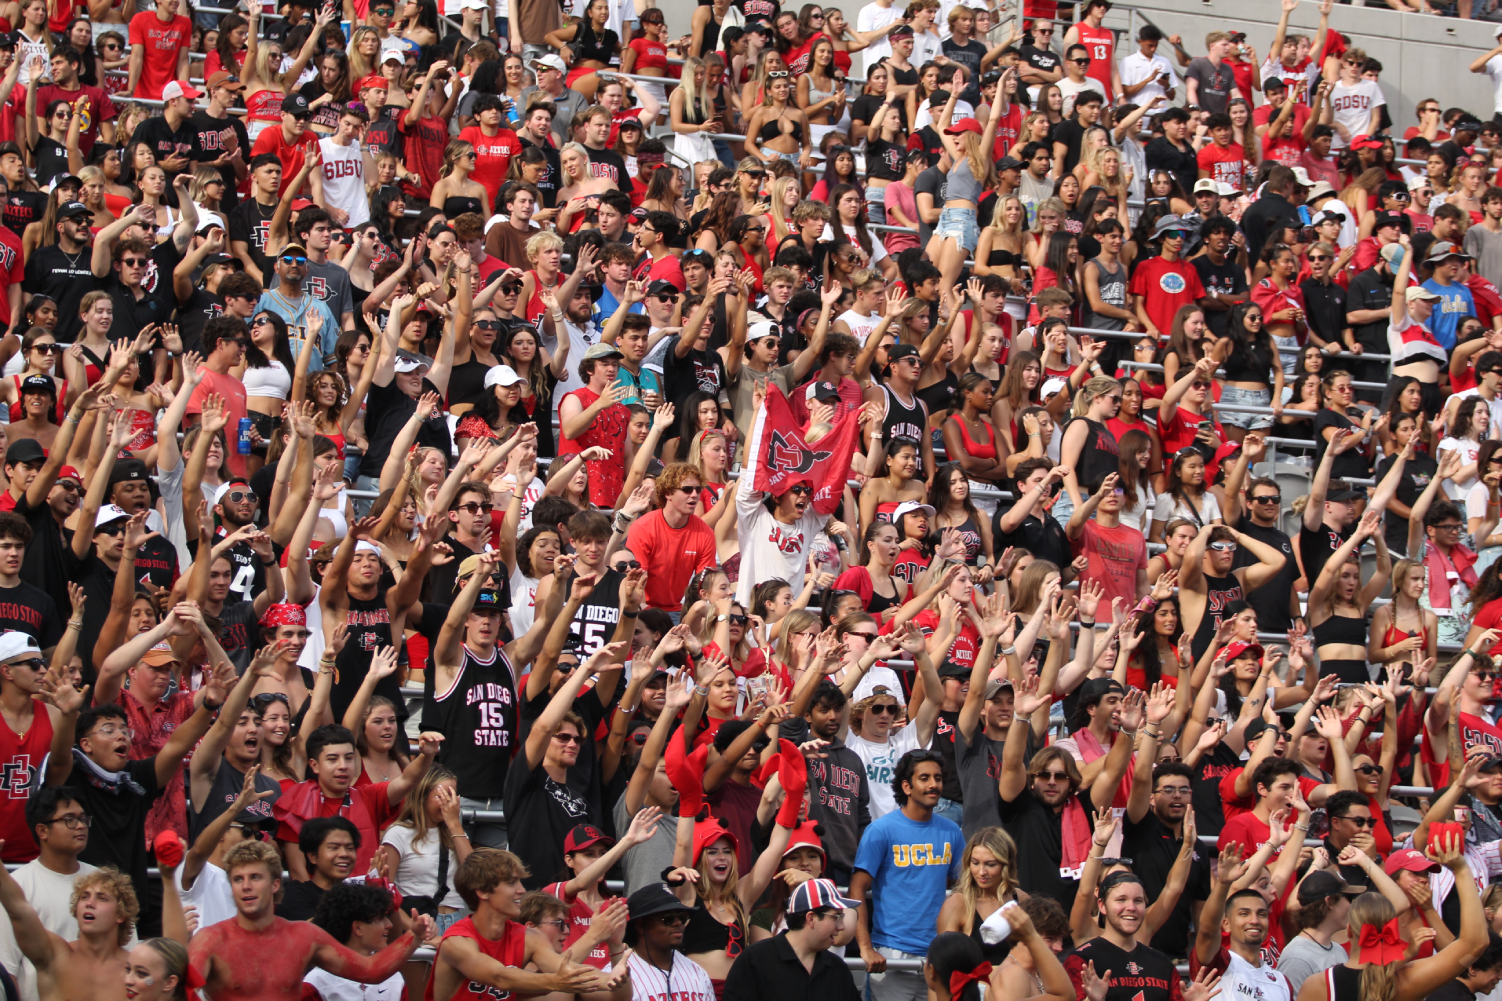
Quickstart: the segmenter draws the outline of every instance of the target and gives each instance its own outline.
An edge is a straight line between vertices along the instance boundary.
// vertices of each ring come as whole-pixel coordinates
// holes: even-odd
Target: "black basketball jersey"
[[[426,672],[423,715],[424,727],[445,735],[438,761],[455,773],[459,795],[477,800],[503,797],[507,770],[518,743],[518,700],[514,670],[502,648],[498,647],[487,661],[476,657],[467,646],[462,646],[462,662],[452,686],[442,694],[435,691],[436,670]]]
[[[572,635],[568,644],[569,648],[576,651],[581,659],[589,656],[612,639],[620,619],[620,586],[624,579],[624,574],[615,570],[607,570],[600,575],[591,595],[579,608],[570,627]]]
[[[915,394],[908,403],[904,403],[900,396],[887,386],[882,385],[886,398],[886,410],[881,425],[884,443],[889,451],[895,438],[905,438],[921,443],[927,431],[927,413],[924,405]],[[928,472],[922,468],[922,454],[920,446],[917,476],[922,479]]]

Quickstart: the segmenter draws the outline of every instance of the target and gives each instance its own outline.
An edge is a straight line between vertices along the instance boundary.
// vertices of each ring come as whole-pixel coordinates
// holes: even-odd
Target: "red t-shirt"
[[[247,456],[239,454],[236,447],[240,419],[247,416],[247,394],[243,383],[229,374],[221,375],[210,370],[205,366],[199,366],[203,378],[192,394],[187,409],[187,414],[201,414],[204,400],[209,394],[217,394],[223,398],[229,419],[224,430],[230,446],[225,461],[232,475],[247,476]]]
[[[39,852],[32,830],[25,817],[25,808],[29,795],[31,783],[48,753],[53,732],[48,711],[42,703],[34,703],[32,724],[24,735],[18,735],[8,726],[0,726],[0,761],[3,765],[4,782],[0,784],[0,838],[4,838],[4,848],[0,858],[6,863],[23,863],[38,858]]]
[[[192,38],[192,22],[185,16],[178,16],[165,23],[158,18],[156,11],[143,11],[132,18],[129,27],[129,43],[132,49],[141,45],[145,54],[134,97],[160,101],[163,88],[177,78],[178,52],[190,46]]]
[[[18,237],[7,227],[0,226],[0,277],[7,289],[13,285],[20,286],[24,281],[25,264],[22,245]],[[0,294],[0,325],[9,326],[12,322],[8,296]]]
[[[1245,150],[1234,142],[1225,147],[1210,143],[1201,148],[1198,154],[1198,165],[1201,170],[1208,171],[1215,181],[1229,184],[1238,191],[1244,188],[1245,162]]]
[[[1108,605],[1113,598],[1121,597],[1129,606],[1137,601],[1136,580],[1138,571],[1146,569],[1148,560],[1145,538],[1141,530],[1122,525],[1108,529],[1092,519],[1085,522],[1083,535],[1071,542],[1073,554],[1087,556],[1088,565],[1081,579],[1097,581],[1105,590],[1103,599]]]
[[[1250,103],[1254,101],[1254,91],[1252,83],[1253,65],[1248,61],[1238,58],[1228,58],[1223,61],[1232,69],[1236,88],[1242,97]]]
[[[686,289],[686,281],[677,253],[668,253],[653,262],[649,256],[643,259],[634,270],[633,279],[637,281],[645,281],[648,286],[654,281],[663,280],[671,282],[680,292]]]
[[[1406,142],[1420,135],[1420,128],[1417,126],[1410,126],[1405,131],[1403,137],[1404,141]],[[1443,129],[1438,129],[1435,138],[1431,141],[1436,145],[1445,141],[1451,138],[1449,132]]]
[[[1138,266],[1131,279],[1130,293],[1144,296],[1146,313],[1163,337],[1172,329],[1173,320],[1180,307],[1195,303],[1206,294],[1197,270],[1193,265],[1181,260],[1169,262],[1160,257],[1153,257]]]
[[[682,599],[691,577],[700,570],[715,566],[717,562],[717,550],[714,533],[698,515],[691,515],[683,528],[675,529],[668,525],[660,508],[642,517],[631,525],[627,538],[627,546],[647,571],[646,598],[650,607],[669,612],[682,610]]]
[[[981,642],[979,634],[967,616],[959,618],[960,630],[952,644],[946,658],[949,661],[967,668],[973,667]],[[930,635],[939,627],[940,621],[938,613],[930,609],[919,613],[911,620],[926,635]]]
[[[1209,415],[1193,415],[1182,407],[1176,407],[1172,419],[1160,424],[1160,435],[1164,457],[1171,457],[1179,451],[1195,442],[1199,422],[1208,420],[1222,444],[1227,440],[1223,427]],[[1211,461],[1206,463],[1206,482],[1210,483],[1219,464]]]
[[[74,115],[83,114],[80,124],[79,145],[80,152],[87,157],[98,137],[100,122],[114,120],[117,116],[116,106],[109,96],[98,87],[81,84],[74,90],[64,90],[53,83],[38,86],[36,106],[40,114],[54,100],[67,100]]]
[[[521,154],[522,146],[516,132],[502,127],[493,138],[485,136],[480,126],[476,125],[461,129],[457,139],[473,144],[476,154],[476,165],[471,177],[487,189],[490,213],[497,210],[496,201],[498,193],[505,180],[512,158]]]
[[[404,161],[420,176],[419,184],[406,186],[409,192],[427,202],[443,168],[443,153],[449,139],[447,120],[437,117],[423,118],[406,125],[405,113],[399,131],[403,140]]]
[[[311,131],[304,130],[289,145],[280,126],[270,126],[262,131],[253,144],[250,158],[266,153],[274,154],[282,161],[283,169],[278,188],[279,197],[300,171],[305,161],[307,147],[318,142],[319,137]]]
[[[1228,822],[1234,817],[1245,815],[1256,819],[1252,813],[1256,800],[1255,789],[1251,790],[1246,797],[1235,797],[1234,785],[1236,778],[1244,773],[1244,767],[1237,767],[1222,778],[1220,785],[1222,800],[1223,817]],[[1307,798],[1321,783],[1302,775],[1297,778],[1301,793]],[[1261,839],[1255,843],[1254,848],[1260,846],[1266,839],[1269,828],[1258,821],[1262,835]],[[1228,843],[1222,840],[1220,847]]]
[[[584,936],[594,916],[595,912],[581,896],[575,896],[572,901],[567,898],[565,888],[566,883],[561,881],[545,887],[543,892],[550,894],[567,904],[569,909],[567,936],[563,948],[567,949]],[[607,942],[599,942],[583,960],[585,964],[602,970],[608,968],[610,964],[609,947]]]
[[[353,811],[346,812],[345,799],[360,798],[374,825],[374,830],[360,830],[361,838],[353,875],[362,875],[369,871],[375,852],[380,846],[380,832],[396,817],[398,809],[391,804],[388,792],[390,782],[383,782],[359,787],[352,786],[346,795],[333,797],[321,796],[317,816],[322,817],[345,816],[358,825],[360,815]],[[298,834],[286,820],[279,823],[276,839],[297,844]],[[286,790],[283,795],[289,795],[291,790]],[[316,783],[316,779],[306,780]]]
[[[1297,101],[1301,107],[1308,105],[1309,78],[1308,71],[1312,61],[1307,58],[1290,69],[1279,61],[1274,64],[1272,76],[1276,76],[1284,82],[1290,93],[1294,94]],[[1264,83],[1269,79],[1270,74],[1263,74],[1262,78]]]

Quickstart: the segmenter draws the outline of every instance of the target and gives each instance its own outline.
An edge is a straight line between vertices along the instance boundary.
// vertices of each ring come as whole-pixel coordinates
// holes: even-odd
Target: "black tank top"
[[[620,40],[615,31],[608,29],[597,35],[587,19],[581,26],[574,40],[574,53],[576,65],[585,60],[604,63],[608,65],[615,54],[615,50]]]
[[[480,660],[466,647],[461,647],[463,660],[451,689],[439,695],[435,689],[436,671],[426,671],[423,719],[432,723],[430,728],[446,736],[438,760],[456,774],[459,795],[475,799],[491,799],[503,797],[508,765],[517,743],[518,725],[516,682],[513,669],[504,652],[498,647],[489,660]]]
[[[927,418],[921,396],[915,393],[910,404],[903,402],[896,392],[883,384],[887,400],[886,412],[882,422],[883,441],[890,450],[892,439],[905,438],[921,443],[927,426]],[[920,448],[918,476],[925,477],[927,471],[922,468],[922,454]]]
[[[982,938],[981,929],[984,922],[978,911],[973,917],[970,935],[980,946],[985,960],[995,966],[1001,963],[1012,950],[1015,939],[1010,937],[994,945],[987,944]]]
[[[928,386],[918,389],[915,393],[916,397],[925,404],[930,415],[946,412],[953,406],[959,380],[952,370],[946,370],[944,378]]]
[[[451,196],[446,198],[442,206],[443,214],[450,220],[461,214],[472,212],[484,216],[488,216],[480,199],[469,196]]]
[[[375,597],[367,600],[348,595],[348,620],[347,641],[337,660],[338,669],[331,694],[331,702],[336,718],[341,718],[358,692],[364,678],[369,669],[373,652],[380,647],[393,645],[390,616],[386,602],[386,589],[379,586]],[[395,673],[377,682],[374,694],[382,695],[391,700],[403,725],[409,714]],[[404,735],[399,734],[398,750],[404,750]]]
[[[699,51],[703,53],[712,53],[717,49],[721,28],[721,24],[716,20],[712,11],[704,27],[702,42]]]
[[[1361,970],[1348,967],[1342,963],[1327,969],[1325,975],[1329,1001],[1361,1001],[1360,988]]]
[[[1233,575],[1221,577],[1203,574],[1207,593],[1205,610],[1192,642],[1192,652],[1196,663],[1212,641],[1221,621],[1222,613],[1228,604],[1244,597],[1241,581]]]
[[[1083,490],[1098,487],[1108,474],[1119,472],[1120,458],[1118,444],[1114,436],[1106,426],[1085,417],[1075,417],[1065,424],[1065,432],[1075,422],[1083,422],[1088,430],[1079,457],[1072,465]]]
[[[888,598],[875,591],[873,578],[873,586],[872,597],[866,608],[867,613],[876,616],[890,608],[900,607],[903,603],[902,596],[906,590],[898,582],[896,577],[888,575],[894,589],[894,597]]]
[[[204,803],[197,811],[190,810],[190,828],[195,839],[202,830],[234,803],[243,788],[244,774],[229,763],[228,759],[221,754],[221,761]],[[256,791],[274,793],[269,798],[251,803],[242,813],[256,817],[262,829],[273,832],[277,824],[272,808],[281,793],[280,782],[266,775],[258,773],[255,781]]]
[[[1269,383],[1275,356],[1266,336],[1249,345],[1237,345],[1224,363],[1225,381],[1230,382],[1242,382]]]
[[[576,649],[581,660],[592,654],[612,638],[620,618],[619,589],[625,575],[615,570],[606,570],[600,577],[591,595],[580,607],[571,625],[571,636],[565,646]]]
[[[448,390],[448,403],[449,407],[459,404],[477,405],[485,393],[484,379],[491,367],[478,359],[473,354],[470,360],[452,368]]]

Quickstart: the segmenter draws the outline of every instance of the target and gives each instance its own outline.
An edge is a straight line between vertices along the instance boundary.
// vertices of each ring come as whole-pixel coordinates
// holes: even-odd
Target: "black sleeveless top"
[[[442,207],[443,213],[447,219],[452,220],[457,216],[469,212],[473,212],[484,216],[488,216],[483,204],[480,199],[468,196],[451,196],[445,199]]]
[[[1226,382],[1252,382],[1270,384],[1272,366],[1275,362],[1275,354],[1268,338],[1263,336],[1258,342],[1247,345],[1236,345],[1223,365]]]
[[[1065,431],[1076,422],[1083,422],[1088,429],[1079,457],[1072,465],[1082,492],[1096,487],[1111,473],[1118,472],[1120,463],[1119,447],[1114,436],[1106,426],[1084,417],[1075,417],[1065,424]]]
[[[1327,969],[1324,974],[1328,991],[1329,1001],[1361,1001],[1360,984],[1362,970],[1347,967],[1342,963]]]
[[[907,404],[889,387],[882,385],[887,398],[886,412],[881,425],[884,442],[889,449],[894,438],[906,438],[921,443],[927,426],[927,420],[921,395],[915,391],[912,404]],[[923,476],[927,473],[921,469],[921,449],[918,475]]]
[[[1004,249],[993,249],[988,256],[987,264],[991,267],[1011,266],[1016,268],[1024,263],[1020,255]]]
[[[866,612],[874,616],[878,616],[889,608],[898,608],[904,603],[902,597],[904,590],[898,583],[898,578],[889,574],[888,577],[894,588],[894,597],[888,598],[875,591],[873,578],[872,598],[866,607]]]
[[[1012,936],[994,945],[988,945],[982,938],[981,929],[984,922],[978,912],[972,917],[972,927],[969,934],[980,946],[985,960],[995,966],[1001,963],[1012,950],[1015,940]]]
[[[503,798],[507,769],[518,740],[518,713],[515,695],[515,675],[509,660],[499,646],[489,661],[477,659],[466,646],[461,646],[463,660],[451,689],[442,693],[435,692],[436,671],[427,671],[424,686],[423,719],[434,724],[430,728],[446,735],[438,761],[456,774],[459,795],[476,799]]]
[[[221,755],[221,760],[205,801],[198,810],[190,810],[190,828],[195,838],[207,826],[235,802],[243,788],[245,774],[231,765],[227,758]],[[251,803],[243,812],[247,821],[253,815],[262,829],[273,833],[277,823],[272,808],[281,793],[280,782],[266,775],[257,773],[255,784],[257,792],[273,792],[269,798]]]
[[[930,415],[947,412],[953,407],[959,380],[952,370],[947,370],[943,379],[930,385],[916,390],[915,396],[925,404]]]
[[[448,405],[462,404],[477,405],[485,393],[484,379],[491,366],[481,361],[473,354],[469,361],[452,368],[448,390]]]
[[[1244,598],[1241,581],[1233,575],[1221,577],[1203,574],[1207,593],[1204,613],[1192,641],[1192,652],[1195,663],[1202,656],[1212,641],[1220,623],[1223,610],[1232,602]]]
[[[619,44],[619,38],[616,32],[608,28],[603,32],[597,35],[587,19],[580,27],[574,39],[573,49],[576,66],[585,60],[599,62],[609,65]]]

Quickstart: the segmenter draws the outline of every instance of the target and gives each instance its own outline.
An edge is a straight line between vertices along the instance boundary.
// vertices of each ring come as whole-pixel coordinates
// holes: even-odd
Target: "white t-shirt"
[[[404,997],[405,980],[400,970],[377,985],[367,985],[336,976],[320,968],[316,968],[305,976],[303,984],[312,989],[322,1001],[399,1001]]]
[[[80,863],[78,874],[62,875],[44,867],[39,860],[32,860],[11,873],[37,912],[44,927],[70,942],[78,937],[77,922],[69,905],[74,882],[79,876],[95,871],[96,866]],[[22,1001],[39,1001],[35,967],[23,956],[17,943],[11,921],[0,921],[0,962],[16,981]]]
[[[913,66],[920,67],[928,62],[933,61],[942,53],[942,40],[936,29],[926,32],[914,34],[914,48],[909,60]]]
[[[942,104],[936,109],[931,106],[931,102],[925,102],[924,106],[918,111],[912,131],[916,131],[933,124],[935,110],[942,111]],[[974,107],[968,102],[961,100],[957,100],[952,115],[952,122],[958,122],[967,117],[975,117]]]
[[[1489,401],[1489,408],[1490,426],[1495,427],[1502,426],[1502,403],[1502,393],[1499,393],[1493,400]],[[1464,400],[1479,395],[1479,388],[1474,387],[1452,395],[1445,403],[1445,409],[1448,409],[1451,400]]]
[[[880,30],[901,19],[906,6],[895,3],[885,6],[873,2],[861,8],[857,17],[856,30],[863,33]],[[879,60],[890,56],[892,51],[888,35],[883,35],[864,50],[863,54],[862,75],[869,76],[871,67]]]
[[[1124,507],[1120,513],[1120,524],[1140,530],[1145,535],[1150,528],[1150,523],[1153,518],[1158,498],[1144,474],[1139,481],[1137,488],[1138,501],[1136,507],[1128,512]]]
[[[1362,79],[1350,87],[1337,83],[1330,94],[1335,122],[1345,127],[1352,137],[1366,134],[1371,123],[1373,109],[1386,103],[1380,87],[1376,82]],[[1332,141],[1332,149],[1345,149],[1349,144],[1337,128]]]
[[[843,321],[857,341],[863,346],[882,318],[882,314],[874,313],[868,316],[863,316],[851,310],[847,310],[834,319],[838,321]]]
[[[1171,494],[1158,495],[1155,501],[1152,516],[1152,520],[1166,523],[1177,518],[1183,518],[1201,525],[1209,523],[1223,517],[1217,501],[1213,493],[1206,491],[1199,501],[1200,510],[1197,514],[1181,503]]]
[[[851,733],[845,737],[846,746],[855,752],[865,765],[870,797],[869,804],[871,819],[874,820],[897,809],[892,783],[897,763],[905,753],[919,748],[916,726],[910,723],[891,735],[886,743],[871,742]]]
[[[746,463],[736,487],[736,503],[741,554],[741,568],[736,598],[744,605],[750,603],[753,586],[758,582],[778,578],[788,582],[795,594],[802,590],[809,554],[815,539],[829,519],[810,504],[802,518],[792,524],[782,524],[763,505],[764,494],[754,488],[757,469],[764,451],[762,440],[763,425],[755,430],[746,450]]]
[[[1119,64],[1119,72],[1123,86],[1133,85],[1151,79],[1161,71],[1165,74],[1165,83],[1149,83],[1129,99],[1139,106],[1145,105],[1155,97],[1167,97],[1166,89],[1180,87],[1180,80],[1171,62],[1161,53],[1156,53],[1150,60],[1138,50],[1123,58]]]
[[[1088,90],[1094,90],[1099,91],[1099,83],[1088,77],[1077,84],[1066,76],[1057,82],[1063,97],[1062,113],[1067,118],[1073,115],[1074,104],[1078,95]]]
[[[880,238],[876,233],[868,233],[872,246],[870,254],[870,265],[874,267],[888,256]],[[849,243],[856,246],[861,246],[855,226],[844,226],[843,228]],[[830,224],[827,223],[819,239],[823,242],[832,242],[835,238]]]
[[[577,361],[582,359],[589,348],[600,341],[600,331],[591,320],[581,327],[566,319],[564,324],[569,340],[569,364],[564,378],[560,380],[554,391],[554,417],[564,397],[569,393],[584,387],[585,383],[579,376],[577,369]],[[555,349],[557,342],[555,338],[551,344],[543,343],[551,353]],[[539,320],[538,329],[543,329]]]
[[[1467,518],[1485,518],[1489,499],[1489,491],[1485,483],[1477,482],[1466,495],[1465,512]]]
[[[324,138],[318,141],[322,156],[323,190],[326,206],[341,209],[350,215],[343,228],[351,229],[367,222],[370,217],[369,203],[363,179],[365,147],[357,140],[343,147],[330,138]]]
[[[1484,67],[1484,71],[1489,78],[1494,88],[1494,111],[1502,114],[1502,54],[1491,58]]]
[[[419,843],[414,841],[415,829],[395,823],[382,835],[382,844],[392,846],[398,853],[400,858],[394,878],[397,889],[405,896],[433,896],[437,890],[440,838],[436,828],[430,828],[424,841]],[[466,909],[464,901],[455,888],[454,877],[459,864],[455,853],[450,849],[447,877],[448,892],[438,904],[462,910]]]
[[[1459,451],[1463,465],[1473,464],[1477,461],[1480,445],[1468,438],[1460,439],[1453,437],[1446,437],[1439,443],[1439,452]],[[1446,480],[1442,485],[1446,495],[1451,501],[1459,502],[1464,500],[1471,489],[1480,483],[1479,478],[1474,475],[1463,481]]]
[[[184,905],[192,905],[197,909],[200,928],[236,917],[237,909],[226,871],[210,862],[205,864],[190,888],[185,889],[183,883],[183,870],[180,866],[175,873],[176,886]]]
[[[518,567],[511,575],[509,582],[513,602],[509,610],[513,634],[519,637],[530,629],[535,619],[535,602],[539,579],[526,577]]]
[[[1254,999],[1261,1001],[1293,1001],[1294,991],[1288,977],[1270,965],[1255,966],[1231,950],[1226,949],[1227,967],[1220,981],[1221,989],[1225,998]]]

